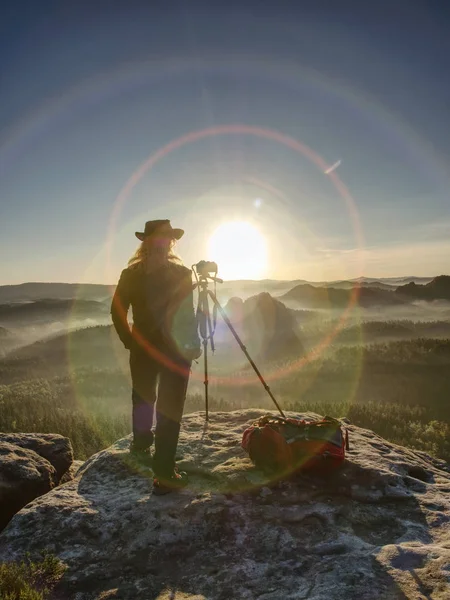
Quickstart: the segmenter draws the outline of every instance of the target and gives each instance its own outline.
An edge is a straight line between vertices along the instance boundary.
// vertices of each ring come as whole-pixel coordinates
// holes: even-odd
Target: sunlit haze
[[[233,221],[221,224],[213,233],[209,241],[208,256],[218,264],[221,276],[227,279],[262,279],[267,272],[267,244],[262,234],[250,223],[242,221]]]
[[[130,2],[28,2],[12,4],[4,16],[0,48],[2,99],[0,107],[0,284],[42,281],[114,283],[138,245],[134,234],[147,220],[165,218],[186,231],[176,250],[187,265],[217,258],[224,277],[329,280],[359,277],[434,276],[448,272],[450,252],[448,97],[450,93],[450,41],[444,17],[425,2],[298,2],[180,3],[166,8],[165,3]],[[239,221],[252,224],[244,235],[223,224]]]

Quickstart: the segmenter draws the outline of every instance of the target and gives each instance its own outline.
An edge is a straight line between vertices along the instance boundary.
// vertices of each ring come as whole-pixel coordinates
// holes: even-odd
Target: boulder
[[[56,471],[49,461],[30,449],[20,447],[4,441],[0,441],[0,530],[6,525],[13,515],[29,502],[35,498],[50,491],[57,484],[57,476]]]
[[[364,600],[450,597],[450,472],[448,464],[416,451],[389,443],[370,431],[348,425],[351,446],[343,468],[324,478],[300,475],[283,482],[274,482],[255,469],[240,445],[243,429],[264,413],[258,410],[211,413],[208,426],[200,412],[184,417],[179,446],[180,466],[190,474],[190,485],[180,493],[160,497],[152,496],[152,472],[132,461],[128,452],[128,437],[90,458],[77,472],[75,479],[34,500],[15,515],[0,537],[0,561],[19,560],[27,552],[36,557],[45,549],[56,554],[67,566],[58,596],[87,600],[102,598],[133,599],[137,598],[211,600],[347,599]],[[307,418],[314,415],[287,414]]]
[[[32,450],[51,463],[55,469],[58,482],[62,477],[69,469],[73,461],[73,450],[70,440],[66,437],[56,434],[30,433],[0,433],[0,442],[5,442],[23,448]]]
[[[21,433],[0,433],[0,530],[4,527],[13,515],[29,502],[38,496],[46,493],[61,481],[65,474],[69,474],[73,459],[73,450],[69,439],[57,434]]]

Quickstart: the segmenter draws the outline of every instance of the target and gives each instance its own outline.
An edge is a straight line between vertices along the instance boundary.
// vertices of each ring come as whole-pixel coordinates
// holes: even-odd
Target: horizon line
[[[224,283],[247,282],[277,282],[281,283],[286,282],[290,282],[303,281],[307,283],[330,283],[351,282],[355,282],[361,279],[383,280],[414,279],[434,279],[441,276],[450,276],[446,274],[442,273],[434,276],[426,275],[415,275],[383,276],[375,277],[362,275],[347,279],[335,279],[315,281],[302,278],[284,279],[269,278],[257,279],[234,279],[224,280]],[[118,284],[116,283],[105,283],[85,282],[51,281],[47,280],[43,281],[34,281],[30,280],[19,283],[0,283],[0,287],[8,287],[28,285],[68,285],[89,286],[93,285],[110,287]]]

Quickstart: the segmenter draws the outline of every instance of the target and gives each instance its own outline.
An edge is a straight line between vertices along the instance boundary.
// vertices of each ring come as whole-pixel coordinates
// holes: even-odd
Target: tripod
[[[215,293],[208,289],[209,280],[218,283],[223,283],[222,279],[203,273],[202,272],[198,278],[196,273],[197,283],[193,288],[198,287],[198,303],[196,313],[198,328],[203,341],[204,361],[204,375],[205,397],[206,421],[209,421],[209,399],[208,390],[209,386],[208,371],[208,343],[210,343],[212,352],[215,350],[214,339],[214,335],[218,311],[234,337],[262,384],[264,388],[274,403],[281,415],[285,416],[258,368],[250,356],[245,346],[233,326],[223,308],[220,304]],[[210,297],[214,305],[212,320],[209,305],[209,299]]]

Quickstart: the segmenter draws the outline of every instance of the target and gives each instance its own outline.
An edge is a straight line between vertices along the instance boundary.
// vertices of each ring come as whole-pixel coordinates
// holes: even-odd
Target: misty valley
[[[219,300],[274,393],[286,409],[348,417],[354,424],[371,429],[389,440],[427,451],[446,460],[450,459],[450,407],[450,276],[426,279],[372,280],[309,283],[302,281],[245,281],[225,282],[217,291]],[[61,433],[71,439],[78,458],[85,458],[130,432],[130,389],[128,354],[118,339],[110,323],[111,286],[38,283],[0,287],[0,429],[6,431]],[[218,315],[215,334],[216,351],[210,360],[210,409],[223,411],[256,406],[273,411],[271,402],[225,324]],[[204,410],[203,362],[201,358],[193,366],[185,412]]]

